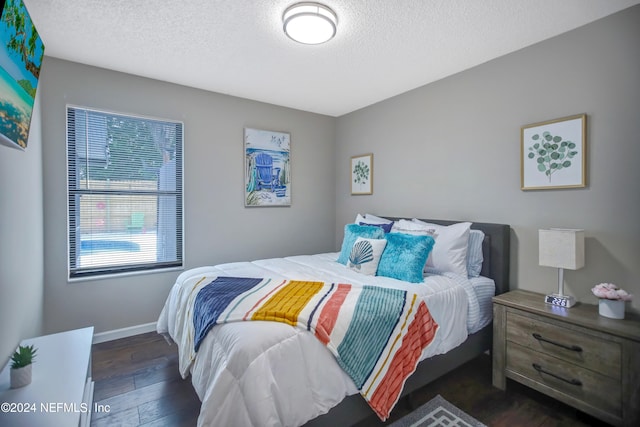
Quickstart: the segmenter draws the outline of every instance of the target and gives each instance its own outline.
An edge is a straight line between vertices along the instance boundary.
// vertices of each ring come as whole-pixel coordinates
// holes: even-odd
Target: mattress
[[[331,353],[308,332],[275,322],[242,322],[217,325],[206,336],[194,358],[189,357],[191,341],[187,338],[185,323],[189,321],[188,314],[180,303],[182,290],[193,286],[195,282],[215,276],[228,276],[321,281],[330,282],[374,285],[416,292],[426,303],[432,316],[439,326],[435,339],[422,353],[421,360],[439,354],[443,354],[464,342],[470,331],[479,329],[491,317],[491,306],[487,304],[487,296],[493,281],[483,278],[472,279],[432,275],[426,277],[424,283],[416,284],[378,276],[366,276],[348,269],[335,261],[338,254],[328,253],[224,264],[185,271],[178,278],[169,296],[158,321],[158,332],[167,333],[178,344],[181,374],[185,379],[190,373],[194,387],[203,404],[197,425],[274,426],[298,426],[328,411],[345,397],[358,392],[353,382],[340,368]],[[469,314],[474,318],[472,326],[468,322]]]
[[[468,329],[469,334],[475,333],[491,323],[493,318],[493,311],[492,299],[495,294],[495,283],[493,279],[482,276],[469,278],[471,284],[478,303],[478,316],[475,323],[470,327]]]

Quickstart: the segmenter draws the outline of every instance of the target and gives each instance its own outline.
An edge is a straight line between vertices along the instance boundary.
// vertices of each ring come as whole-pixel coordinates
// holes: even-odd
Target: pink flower
[[[628,301],[632,299],[632,295],[623,290],[619,288],[615,285],[611,283],[601,283],[592,288],[592,292],[596,297],[601,298],[613,300],[619,300]]]

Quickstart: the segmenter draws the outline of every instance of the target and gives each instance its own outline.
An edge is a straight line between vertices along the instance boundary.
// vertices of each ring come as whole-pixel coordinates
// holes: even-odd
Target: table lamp
[[[584,230],[578,229],[563,229],[554,228],[539,230],[539,266],[558,267],[558,292],[554,294],[545,295],[545,302],[551,304],[563,307],[572,307],[576,302],[575,297],[564,294],[564,269],[578,270],[584,266]]]

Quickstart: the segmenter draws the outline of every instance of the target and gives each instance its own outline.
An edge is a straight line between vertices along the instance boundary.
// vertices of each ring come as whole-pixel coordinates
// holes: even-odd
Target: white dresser
[[[93,382],[91,378],[91,348],[93,336],[93,327],[80,329],[24,340],[20,345],[34,345],[37,351],[32,368],[32,383],[22,388],[10,389],[10,361],[0,374],[0,426],[16,426],[35,427],[40,426],[61,427],[89,426],[93,403]]]

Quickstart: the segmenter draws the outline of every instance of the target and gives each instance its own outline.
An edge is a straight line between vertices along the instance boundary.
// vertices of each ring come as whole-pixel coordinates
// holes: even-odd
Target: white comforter
[[[202,267],[186,271],[179,276],[168,297],[157,324],[158,333],[167,333],[178,345],[181,375],[185,378],[191,373],[193,385],[202,403],[198,426],[298,426],[328,411],[345,397],[358,392],[353,382],[341,369],[330,352],[310,333],[282,323],[256,321],[224,324],[215,326],[204,339],[194,360],[188,360],[187,346],[193,345],[186,332],[188,323],[192,320],[184,305],[190,289],[204,277],[225,276],[311,280],[375,285],[410,290],[418,293],[423,297],[432,316],[439,326],[435,339],[425,350],[420,360],[444,353],[464,342],[468,332],[467,317],[471,296],[462,281],[442,276],[429,276],[423,284],[415,284],[384,277],[363,276],[336,262],[337,253],[323,254],[224,264],[213,267]],[[471,304],[477,304],[477,300],[471,299]]]

